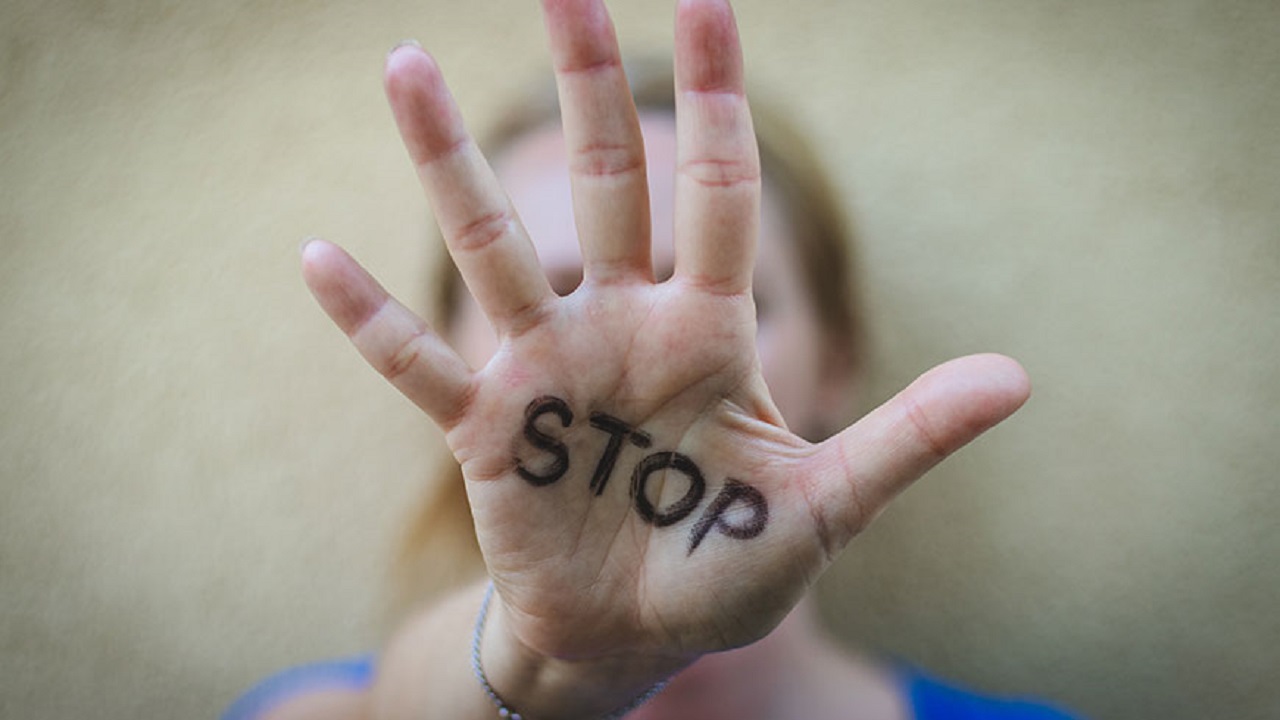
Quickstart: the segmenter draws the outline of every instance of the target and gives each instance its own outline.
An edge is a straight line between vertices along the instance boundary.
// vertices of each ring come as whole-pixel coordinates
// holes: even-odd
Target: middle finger
[[[623,69],[614,29],[602,0],[544,0],[543,4],[560,99],[563,127],[570,167],[575,219],[584,261],[584,277],[588,280],[607,280],[641,277],[651,280],[649,201],[643,140],[634,103]]]

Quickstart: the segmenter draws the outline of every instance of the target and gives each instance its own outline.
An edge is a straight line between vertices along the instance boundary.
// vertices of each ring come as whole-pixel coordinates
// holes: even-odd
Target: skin
[[[813,437],[846,418],[853,403],[856,384],[840,348],[823,335],[807,282],[792,249],[794,242],[782,201],[765,179],[761,196],[760,237],[757,244],[759,260],[753,272],[752,293],[756,309],[756,346],[762,373],[780,413],[799,435]],[[539,128],[511,144],[495,161],[495,172],[534,243],[543,270],[556,293],[567,296],[582,281],[583,263],[573,216],[567,148],[558,122]],[[640,115],[646,159],[650,202],[652,263],[658,278],[669,278],[675,265],[674,213],[677,131],[673,115],[650,111]],[[471,367],[483,367],[498,349],[498,338],[479,307],[469,295],[460,299],[450,338],[451,344]]]
[[[539,229],[538,253],[494,172],[470,140],[434,61],[418,47],[400,47],[387,58],[386,88],[398,126],[458,268],[477,303],[471,312],[493,328],[493,342],[464,315],[456,350],[384,290],[337,245],[313,240],[303,250],[303,275],[320,304],[372,365],[437,423],[461,465],[486,566],[497,590],[481,648],[486,673],[499,693],[528,719],[605,716],[657,681],[699,663],[644,712],[652,717],[716,717],[729,706],[735,717],[848,717],[850,696],[882,698],[884,680],[833,654],[810,628],[801,599],[838,552],[909,482],[1021,406],[1030,391],[1018,364],[995,354],[960,358],[931,370],[894,398],[830,439],[814,444],[787,429],[784,414],[806,424],[822,422],[812,386],[799,381],[782,348],[804,346],[796,361],[823,367],[824,344],[801,326],[757,332],[753,290],[756,251],[799,283],[786,258],[785,237],[761,185],[734,18],[725,0],[682,0],[676,24],[677,125],[665,136],[650,122],[653,157],[674,166],[669,247],[666,222],[651,225],[644,139],[621,69],[613,28],[600,0],[546,0],[544,8],[560,94],[576,249],[563,217],[544,217],[526,201],[527,224]],[[687,534],[697,515],[666,529],[647,523],[635,511],[622,470],[599,497],[586,490],[604,436],[585,422],[590,412],[606,412],[648,432],[656,449],[680,451],[703,471],[710,496],[732,477],[752,484],[769,502],[765,532],[746,540],[713,533],[690,555]],[[496,711],[474,681],[466,660],[480,589],[469,588],[420,613],[397,634],[379,662],[379,677],[362,713],[379,718],[492,718]],[[546,425],[567,448],[571,467],[559,481],[538,488],[519,478],[518,463],[539,457],[522,439],[525,408],[547,394],[566,400],[578,423]],[[519,152],[557,154],[533,137],[504,159],[503,178],[517,200],[540,187],[541,159],[523,164]],[[563,298],[555,292],[551,280],[581,262],[582,284]],[[652,498],[667,507],[682,489],[663,475]],[[630,447],[618,462],[628,472],[646,451]],[[655,259],[673,265],[670,279],[655,283]],[[716,706],[699,705],[698,689],[715,688]],[[902,709],[887,701],[873,704],[882,718]]]

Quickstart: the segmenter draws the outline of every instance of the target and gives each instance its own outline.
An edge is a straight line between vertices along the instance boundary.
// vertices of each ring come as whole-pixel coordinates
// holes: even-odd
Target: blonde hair
[[[752,92],[752,115],[760,151],[762,172],[770,188],[779,195],[795,236],[797,257],[818,315],[819,326],[834,356],[854,375],[861,371],[865,358],[864,325],[858,312],[851,235],[835,193],[810,145],[776,107],[768,105]],[[443,591],[482,575],[484,567],[476,539],[460,467],[447,455],[407,525],[393,571],[396,612],[406,611]],[[519,138],[560,118],[554,87],[547,84],[514,105],[480,142],[492,159]],[[627,62],[627,75],[638,110],[674,113],[674,83],[670,63],[645,60]],[[432,323],[446,338],[450,333],[464,286],[453,262],[445,255],[432,272]]]

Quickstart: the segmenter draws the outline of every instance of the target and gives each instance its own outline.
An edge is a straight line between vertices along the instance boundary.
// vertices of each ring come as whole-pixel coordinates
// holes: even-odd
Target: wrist
[[[473,645],[473,663],[480,682],[495,704],[528,720],[546,720],[552,718],[611,718],[620,717],[657,694],[671,676],[693,662],[697,657],[661,656],[642,656],[631,654],[607,655],[588,658],[559,658],[537,651],[521,640],[512,627],[511,616],[498,593],[489,591],[477,617]]]

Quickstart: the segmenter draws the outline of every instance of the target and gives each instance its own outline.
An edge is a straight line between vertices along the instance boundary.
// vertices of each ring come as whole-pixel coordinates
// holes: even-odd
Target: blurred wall
[[[738,1],[750,78],[793,111],[822,146],[856,223],[875,343],[868,402],[880,401],[936,361],[988,348],[1022,359],[1037,387],[1023,412],[919,483],[859,540],[822,586],[827,616],[851,643],[987,689],[1053,696],[1097,718],[1259,718],[1280,716],[1280,500],[1274,485],[1280,442],[1280,5],[1267,1]],[[0,4],[0,716],[18,718],[208,717],[261,675],[292,663],[378,647],[389,553],[439,441],[428,423],[366,367],[310,300],[297,274],[296,244],[309,233],[342,241],[397,293],[422,305],[428,216],[380,93],[382,53],[402,37],[415,36],[437,54],[471,122],[490,124],[505,95],[547,64],[535,2],[33,2]],[[653,0],[612,2],[626,50],[669,49],[671,7]]]

